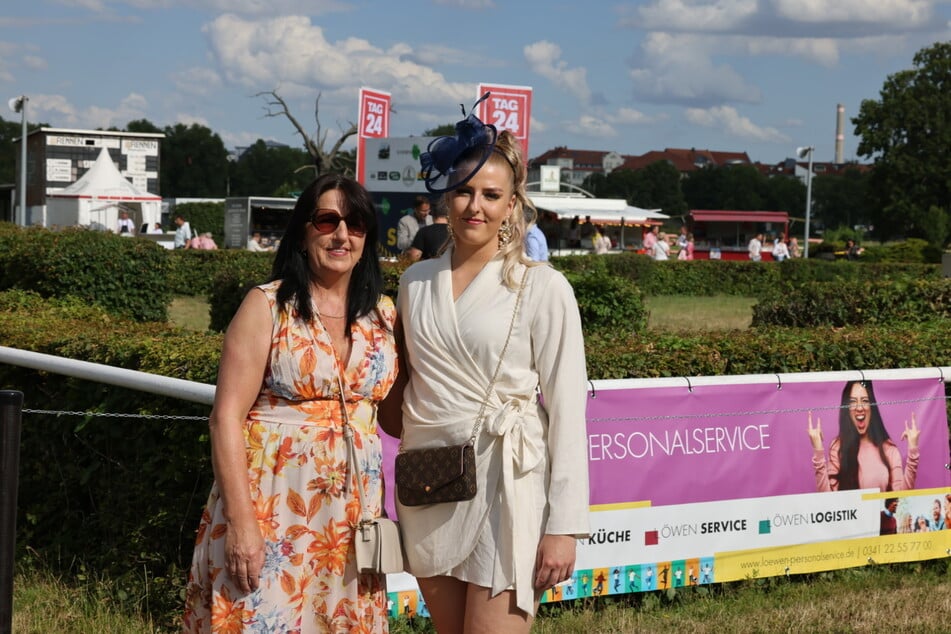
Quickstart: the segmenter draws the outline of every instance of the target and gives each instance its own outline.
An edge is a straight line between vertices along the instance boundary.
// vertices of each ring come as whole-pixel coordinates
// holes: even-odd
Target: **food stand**
[[[694,236],[694,259],[748,260],[748,242],[758,233],[762,233],[764,238],[763,261],[772,260],[772,252],[765,248],[771,239],[785,239],[788,235],[789,216],[787,212],[777,211],[696,210],[691,210],[688,215],[688,229]]]

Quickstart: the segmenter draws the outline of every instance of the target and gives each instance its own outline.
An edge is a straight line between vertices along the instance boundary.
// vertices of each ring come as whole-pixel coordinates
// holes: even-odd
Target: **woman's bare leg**
[[[533,617],[520,610],[516,604],[516,595],[514,590],[507,590],[491,598],[491,589],[467,583],[468,589],[465,606],[465,619],[464,630],[465,634],[527,634],[531,628]],[[443,634],[442,630],[438,632]]]
[[[434,626],[439,634],[462,634],[464,630],[468,584],[452,577],[444,576],[417,579]]]

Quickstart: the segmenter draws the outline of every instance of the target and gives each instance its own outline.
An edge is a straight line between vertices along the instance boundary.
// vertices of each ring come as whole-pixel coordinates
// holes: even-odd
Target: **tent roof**
[[[79,179],[61,191],[50,193],[48,197],[91,199],[110,201],[161,201],[161,197],[141,190],[124,178],[112,160],[106,148],[102,148],[101,152],[92,167]]]
[[[786,212],[768,211],[742,211],[720,210],[690,210],[690,215],[695,221],[702,222],[765,222],[788,223],[788,215]]]
[[[608,199],[590,198],[574,195],[554,195],[529,192],[529,197],[533,204],[539,209],[555,213],[561,218],[570,218],[576,216],[583,218],[590,216],[592,222],[618,224],[622,222],[627,225],[644,224],[656,224],[670,217],[659,210],[648,210],[628,205],[625,199]]]

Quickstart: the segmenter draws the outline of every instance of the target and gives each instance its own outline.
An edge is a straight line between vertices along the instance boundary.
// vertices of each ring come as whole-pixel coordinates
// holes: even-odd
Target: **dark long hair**
[[[348,291],[347,328],[358,318],[366,315],[375,309],[383,288],[383,279],[376,252],[378,236],[378,227],[375,209],[369,193],[356,181],[342,174],[328,173],[316,178],[300,195],[289,220],[273,263],[270,281],[282,281],[277,293],[277,301],[282,311],[287,309],[287,304],[293,300],[295,308],[301,319],[308,321],[314,319],[310,290],[311,273],[306,252],[302,248],[306,234],[306,228],[322,194],[332,190],[338,190],[342,193],[343,215],[358,214],[363,220],[367,229],[362,254],[351,275]]]
[[[885,443],[891,441],[883,422],[871,381],[848,381],[842,391],[838,438],[839,470],[838,474],[830,474],[830,479],[838,480],[838,490],[859,489],[858,474],[858,454],[860,437],[851,419],[848,405],[852,388],[856,384],[862,385],[867,391],[870,403],[869,408],[869,421],[867,431],[868,438],[877,446],[883,464],[888,465],[884,449]],[[891,490],[890,482],[887,490]]]

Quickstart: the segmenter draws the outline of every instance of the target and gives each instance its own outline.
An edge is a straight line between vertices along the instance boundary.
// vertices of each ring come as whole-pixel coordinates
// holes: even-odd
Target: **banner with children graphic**
[[[951,550],[951,480],[945,386],[939,371],[920,371],[934,378],[890,378],[910,371],[855,372],[747,377],[680,379],[682,385],[671,386],[671,379],[592,382],[587,417],[592,537],[579,543],[575,576],[543,595],[543,602],[845,568],[865,565],[946,557]],[[415,595],[404,578],[389,586],[394,602],[401,586]]]

